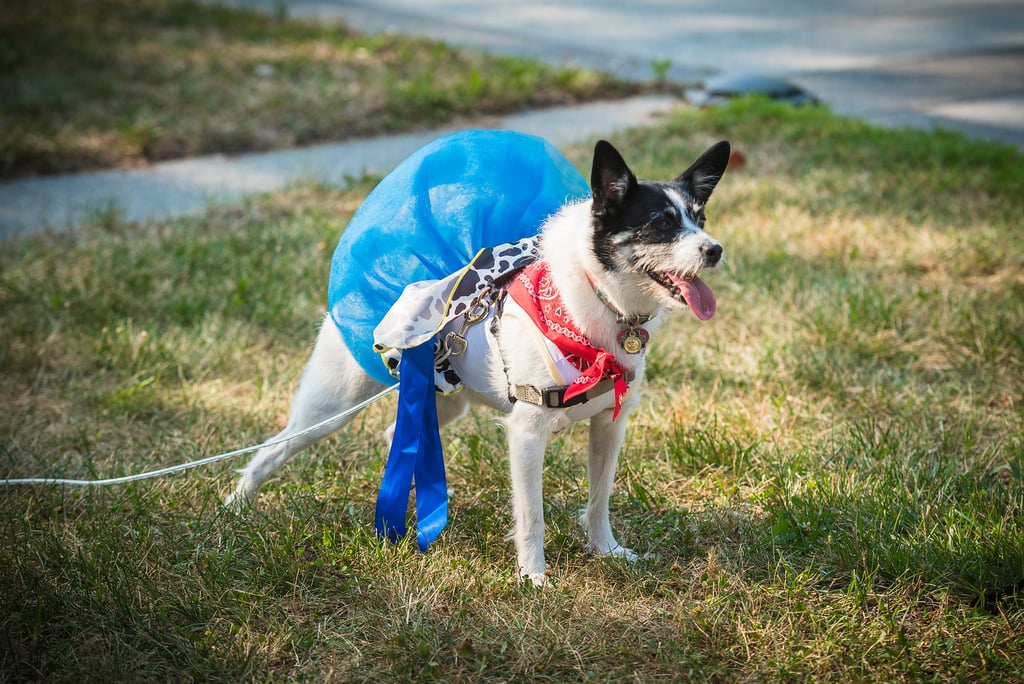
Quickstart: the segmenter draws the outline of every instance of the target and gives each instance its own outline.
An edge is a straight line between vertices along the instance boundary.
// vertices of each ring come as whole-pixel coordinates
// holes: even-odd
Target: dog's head
[[[657,301],[670,306],[688,306],[699,319],[706,320],[715,314],[716,303],[712,290],[697,276],[701,271],[717,267],[723,255],[722,245],[704,231],[706,203],[727,167],[730,154],[730,144],[723,140],[710,148],[672,182],[638,181],[616,149],[605,140],[596,144],[591,177],[594,253],[604,268],[613,273],[633,277],[641,288]]]

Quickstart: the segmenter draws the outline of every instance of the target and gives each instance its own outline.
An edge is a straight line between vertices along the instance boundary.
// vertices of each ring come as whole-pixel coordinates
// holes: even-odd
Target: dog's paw
[[[543,588],[549,584],[549,580],[546,574],[542,572],[536,573],[527,573],[523,572],[519,578],[522,585],[531,585],[536,588]]]
[[[241,513],[252,507],[252,498],[242,491],[237,489],[226,497],[222,505],[224,509],[237,513]]]
[[[621,558],[631,564],[635,564],[639,558],[638,554],[631,549],[620,546],[619,545],[611,555]]]
[[[604,557],[611,557],[620,558],[632,564],[637,562],[639,558],[638,554],[631,549],[622,546],[616,543],[608,546],[602,549],[593,549],[596,555]]]

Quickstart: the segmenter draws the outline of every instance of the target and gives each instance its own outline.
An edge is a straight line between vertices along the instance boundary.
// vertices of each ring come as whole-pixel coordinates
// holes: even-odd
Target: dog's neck
[[[603,287],[597,276],[589,270],[586,270],[585,274],[596,296],[605,306],[609,310],[616,315],[617,323],[634,326],[648,323],[654,319],[660,312],[660,308],[655,309],[650,313],[627,313],[617,302]]]

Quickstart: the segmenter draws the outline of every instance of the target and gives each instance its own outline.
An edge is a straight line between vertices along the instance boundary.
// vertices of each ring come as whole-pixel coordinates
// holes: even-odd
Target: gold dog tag
[[[642,352],[645,348],[649,336],[645,330],[641,328],[630,327],[626,330],[622,331],[619,336],[619,345],[629,354],[636,354]]]

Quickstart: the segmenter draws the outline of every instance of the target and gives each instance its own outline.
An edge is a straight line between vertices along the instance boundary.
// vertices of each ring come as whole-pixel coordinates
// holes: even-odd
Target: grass
[[[546,458],[547,550],[556,584],[540,592],[515,583],[503,436],[487,412],[474,413],[444,434],[452,496],[450,526],[427,555],[410,543],[381,547],[372,536],[373,504],[385,454],[378,436],[393,414],[393,398],[369,408],[351,429],[303,454],[262,491],[260,509],[238,518],[217,508],[241,462],[114,489],[11,488],[0,491],[0,626],[8,636],[0,652],[0,669],[9,679],[87,680],[698,680],[1017,681],[1024,662],[1024,232],[1019,221],[1024,173],[1018,151],[945,133],[881,130],[813,108],[794,109],[751,101],[707,111],[680,110],[666,125],[615,139],[642,177],[673,177],[711,141],[728,136],[747,159],[717,189],[708,226],[727,248],[728,267],[708,280],[718,295],[719,312],[708,324],[678,315],[651,351],[651,383],[632,423],[613,500],[613,522],[622,541],[644,555],[636,567],[588,557],[574,518],[585,500],[585,428],[558,435]],[[323,306],[331,250],[343,225],[370,186],[345,189],[298,187],[191,219],[135,225],[104,215],[79,234],[19,239],[0,245],[0,445],[5,476],[111,475],[176,463],[262,440],[280,427]],[[567,151],[584,168],[589,148]]]
[[[442,44],[398,36],[363,36],[341,25],[322,25],[180,0],[13,0],[0,6],[0,178],[108,167],[138,166],[154,161],[208,153],[228,153],[279,148],[439,125],[455,120],[632,93],[643,87],[585,69],[548,67],[531,60],[459,52]]]

